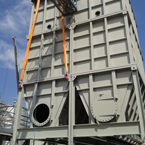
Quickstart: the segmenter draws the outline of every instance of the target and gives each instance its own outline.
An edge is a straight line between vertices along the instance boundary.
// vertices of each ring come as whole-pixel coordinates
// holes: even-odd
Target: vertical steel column
[[[44,0],[44,5],[43,8],[44,8],[44,14],[43,14],[43,24],[42,25],[43,25],[43,32],[45,32],[45,25],[46,25],[46,14],[47,14],[47,0]],[[43,35],[45,35],[43,34]],[[44,37],[44,36],[43,37]]]
[[[109,39],[108,34],[108,28],[107,21],[107,17],[105,17],[104,20],[105,34],[106,41],[105,39],[106,43],[106,47],[107,57],[107,61],[108,67],[111,67],[110,52],[109,43],[108,37]],[[105,16],[106,14],[106,5],[104,0],[102,1],[103,3],[103,12]]]
[[[112,71],[111,74],[112,78],[113,92],[114,101],[120,102],[118,101],[120,101],[118,97],[118,92],[117,91],[118,89],[117,88],[116,75],[116,71]],[[118,109],[119,107],[120,109],[120,103],[117,103]],[[116,112],[120,112],[120,111],[119,108],[118,111]],[[116,120],[117,118],[117,113],[116,115]],[[116,101],[116,99],[117,99],[117,100]]]
[[[90,97],[89,100],[89,107],[90,109],[91,107],[91,103],[93,99],[93,94],[94,96],[93,92],[94,94],[93,89],[93,74],[90,74],[89,77],[89,89],[90,87],[89,92]],[[93,117],[91,112],[89,108],[89,112],[88,111],[89,115],[89,122],[90,124],[94,124],[95,122],[95,121],[94,117]]]
[[[15,123],[14,121],[13,134],[12,145],[17,145],[17,130],[20,126],[21,117],[22,107],[23,102],[24,88],[21,89],[23,90],[19,90],[17,103],[16,106]]]
[[[113,86],[113,90],[114,98],[117,98],[118,99],[117,84],[116,79],[116,72],[114,71],[111,72]]]
[[[57,22],[57,8],[55,7],[54,13],[55,11],[54,16],[54,23],[53,38],[53,42],[52,53],[51,68],[51,75],[50,73],[51,77],[54,77],[54,70],[55,56],[55,50],[56,36]],[[55,92],[54,94],[55,90],[55,86],[56,82],[55,79],[52,83],[52,89],[51,102],[52,112],[55,112],[54,102]],[[52,121],[50,125],[51,126],[55,126],[55,117],[53,113],[52,114],[51,121]]]
[[[141,99],[141,96],[139,86],[138,78],[138,74],[137,70],[133,70],[132,75],[133,73],[133,79],[135,91],[137,104],[138,105],[139,119],[140,124],[141,134],[142,141],[145,145],[145,123],[144,125],[145,121],[145,116],[143,115],[145,115],[143,110],[144,108],[143,107],[143,103]]]
[[[91,69],[94,70],[94,52],[93,39],[93,25],[92,20],[90,23],[89,21],[90,29],[90,39],[91,45],[90,43],[91,47]],[[91,10],[92,12],[91,2],[93,1],[89,0],[88,2],[89,8],[89,19],[91,19],[91,14],[92,16]]]
[[[54,79],[52,82],[52,88],[51,101],[52,114],[51,117],[51,122],[50,126],[54,126],[54,121],[55,117],[53,112],[55,112],[55,109],[54,111],[55,108],[54,106],[55,102],[54,104],[55,92],[54,94],[55,90],[56,81]]]
[[[109,44],[108,37],[109,39],[108,35],[108,31],[107,18],[104,18],[105,29],[105,33],[106,43],[106,47],[107,57],[108,63],[108,67],[111,67],[110,54]]]
[[[74,63],[73,65],[74,59],[74,36],[73,38],[74,32],[74,27],[76,26],[73,26],[74,23],[71,24],[73,25],[69,28],[70,30],[70,62],[69,60],[70,67],[69,65],[70,70],[70,74],[73,74],[74,72]],[[74,17],[74,16],[73,15],[73,17]]]
[[[69,29],[70,29],[70,63],[69,61],[70,65],[69,67],[70,69],[70,73],[69,88],[69,115],[68,113],[69,118],[67,119],[69,119],[68,130],[68,145],[74,145],[74,140],[73,136],[74,138],[73,131],[73,127],[75,124],[75,91],[74,80],[75,78],[70,74],[72,74],[74,70],[72,69],[74,68],[73,65],[73,61],[74,47],[73,47],[74,45],[73,38],[74,40],[73,36],[74,32],[74,28],[73,24],[75,23],[72,23]],[[72,16],[72,20],[74,17],[75,16]]]
[[[54,20],[54,24],[53,37],[53,41],[52,54],[51,68],[51,77],[54,77],[54,70],[55,56],[55,50],[56,36],[57,22],[57,11],[58,11],[56,7],[55,8],[54,13],[55,11],[54,18],[55,16]]]
[[[125,4],[125,0],[120,1],[122,2],[122,9],[125,10],[126,9]]]
[[[94,53],[93,38],[93,25],[92,20],[90,23],[89,21],[90,29],[90,39],[91,45],[90,43],[91,47],[91,68],[93,71],[95,67],[94,64]],[[93,80],[93,74],[90,74],[89,77],[89,88],[90,86],[89,93],[89,97],[90,95],[89,100],[89,105],[88,103],[89,106],[87,107],[91,108],[91,104],[93,96],[93,88],[92,84]],[[89,123],[93,123],[91,124],[95,123],[95,120],[92,115],[90,109],[88,111],[89,119]],[[90,0],[88,1],[89,9],[89,19],[91,19],[92,13],[91,14],[92,9],[91,4],[92,6],[92,1]]]
[[[69,117],[68,132],[68,145],[74,145],[74,142],[73,135],[74,137],[73,132],[73,127],[75,123],[75,92],[74,81],[74,77],[72,76],[70,77],[69,88]]]
[[[34,11],[35,7],[34,9],[34,3],[33,3],[31,11],[31,15],[29,27],[29,36],[30,34],[30,33],[33,21],[34,15]]]
[[[128,15],[127,17],[127,12],[124,12],[124,17],[125,29],[126,33],[127,43],[129,53],[130,63],[133,63],[134,62],[133,58],[133,54],[131,44],[131,40],[129,30],[128,17],[127,19]]]

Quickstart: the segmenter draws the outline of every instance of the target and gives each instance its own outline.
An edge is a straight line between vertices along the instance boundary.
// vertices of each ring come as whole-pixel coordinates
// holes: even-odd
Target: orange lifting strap
[[[61,14],[62,26],[63,40],[63,44],[64,58],[65,68],[65,72],[68,73],[67,60],[66,50],[65,39],[65,33],[64,20],[63,14]],[[62,6],[61,9],[63,9]]]
[[[37,16],[40,3],[40,0],[37,0],[36,10],[35,13],[33,22],[32,27],[30,33],[29,40],[27,44],[27,47],[24,60],[23,67],[20,78],[21,82],[23,79],[24,73],[28,58],[29,50],[32,38],[33,33],[36,20]]]

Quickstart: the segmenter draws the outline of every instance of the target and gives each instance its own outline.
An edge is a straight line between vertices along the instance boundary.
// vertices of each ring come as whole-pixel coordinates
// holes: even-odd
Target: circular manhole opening
[[[50,112],[49,107],[45,104],[40,104],[37,106],[36,107],[33,113],[33,117],[38,123],[42,123],[46,121],[48,119]]]

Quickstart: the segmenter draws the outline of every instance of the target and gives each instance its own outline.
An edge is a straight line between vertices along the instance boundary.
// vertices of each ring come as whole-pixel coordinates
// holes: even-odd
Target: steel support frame
[[[142,101],[140,96],[140,92],[137,72],[136,68],[135,70],[132,69],[133,78],[135,90],[139,112],[139,118],[140,118],[139,122],[133,122],[123,123],[125,122],[119,123],[102,124],[98,125],[97,124],[81,125],[75,125],[75,113],[74,115],[75,109],[75,94],[74,77],[70,75],[69,88],[69,124],[68,126],[56,127],[47,127],[35,128],[35,138],[37,139],[58,138],[68,138],[68,144],[70,145],[74,145],[73,137],[78,137],[99,136],[104,136],[125,135],[134,135],[132,134],[140,135],[141,133],[142,140],[144,143],[145,132],[145,128],[144,121],[145,123],[144,113],[142,109]],[[19,90],[18,102],[17,103],[16,117],[14,126],[13,145],[17,145],[17,140],[32,139],[33,139],[33,128],[31,129],[18,129],[20,125],[20,120],[22,104],[23,100],[24,90],[22,89],[23,90]]]
[[[104,136],[125,135],[135,135],[133,134],[140,135],[141,133],[142,139],[143,140],[144,140],[145,134],[144,115],[142,109],[142,102],[141,102],[139,86],[137,75],[137,70],[133,71],[133,79],[134,81],[137,100],[137,103],[139,107],[139,118],[140,118],[139,122],[126,122],[114,123],[104,124],[96,125],[98,124],[80,125],[75,125],[75,88],[73,79],[72,75],[76,75],[78,76],[84,74],[90,74],[111,70],[116,70],[122,68],[129,68],[137,65],[135,65],[131,60],[131,64],[121,67],[110,67],[110,65],[107,69],[95,70],[89,71],[85,73],[83,73],[73,74],[72,63],[74,62],[72,61],[73,57],[71,55],[70,62],[70,67],[71,71],[70,72],[72,76],[70,76],[69,87],[69,125],[67,126],[47,127],[43,127],[35,128],[35,139],[39,140],[44,139],[44,140],[50,138],[68,138],[68,145],[74,145],[74,137],[81,137],[98,136],[102,137]],[[34,135],[34,128],[18,129],[20,125],[20,115],[22,106],[23,96],[24,93],[22,89],[22,93],[19,94],[16,115],[15,125],[14,129],[13,144],[11,145],[17,145],[16,141],[19,140],[26,140],[33,139]],[[101,17],[88,20],[87,19],[85,23],[90,22],[90,30],[92,30],[92,20],[96,19],[100,19],[103,17],[105,20],[107,15]],[[57,80],[62,78],[64,77],[53,77],[52,75],[52,78],[41,81]],[[70,42],[73,46],[72,42],[73,36],[73,29],[71,29],[70,34]],[[124,10],[117,13],[116,14],[122,13],[125,14],[124,12],[128,12]],[[92,79],[92,78],[91,74],[90,76],[90,83]],[[70,48],[70,52],[74,49]],[[93,56],[93,51],[91,52],[92,56]],[[36,82],[30,82],[33,84]],[[26,85],[29,84],[28,82]],[[77,25],[81,23],[76,24]],[[111,75],[114,76],[114,74]],[[106,24],[106,19],[105,22]],[[114,84],[115,86],[115,81]]]
[[[138,66],[135,65],[137,64],[131,63],[133,64],[129,64],[124,66],[113,67],[109,67],[104,69],[94,70],[89,71],[80,73],[74,73],[76,74],[72,73],[73,76],[79,76],[91,74],[98,73],[103,72],[101,73],[105,72],[117,70],[122,69],[126,69],[131,68],[131,69]],[[40,83],[50,81],[62,79],[65,77],[63,76],[58,77],[60,76],[56,77],[53,77],[45,79],[40,80],[42,79],[39,80]],[[23,86],[25,86],[30,84],[34,84],[37,82],[33,81],[31,82],[29,82],[25,83],[24,81]]]
[[[145,144],[145,116],[143,104],[143,101],[141,97],[141,90],[138,88],[140,87],[138,75],[138,70],[136,69],[135,68],[132,72],[134,85],[136,97],[137,104],[138,108],[139,118],[140,127],[141,131],[141,135],[142,143]]]
[[[70,61],[69,59],[70,65],[70,74],[69,78],[70,76],[69,83],[69,111],[68,118],[69,116],[68,121],[68,145],[75,145],[74,140],[74,133],[75,117],[75,85],[74,81],[76,77],[72,75],[73,71],[73,49],[74,45],[73,42],[74,36],[73,38],[74,32],[74,26],[73,28],[74,21],[72,21],[72,25],[71,23],[69,30],[70,28],[70,47],[71,45],[70,50]],[[72,16],[72,20],[74,20],[74,16]]]
[[[22,107],[23,102],[24,88],[20,89],[22,90],[19,89],[18,96],[17,104],[16,105],[16,110],[15,119],[13,133],[12,143],[10,144],[14,145],[17,145],[19,143],[17,141],[18,129],[20,126],[21,117]]]
[[[10,135],[14,132],[13,131],[12,129],[8,129],[6,128],[0,127],[0,135],[3,134],[8,136],[12,136]]]
[[[72,132],[73,132],[73,137],[87,137],[96,136],[101,137],[119,135],[131,135],[135,134],[138,135],[141,133],[140,124],[139,122],[124,122],[122,123],[118,123],[102,124],[98,125],[96,124],[78,125],[71,126],[73,126],[72,130],[68,129],[71,127],[67,126],[51,127],[43,127],[35,128],[35,138],[38,140],[42,139],[57,138],[69,138],[71,134],[69,133]],[[33,139],[34,128],[27,128],[25,129],[18,129],[18,134],[17,139],[20,140],[29,139]]]
[[[68,113],[69,118],[68,133],[68,145],[74,145],[74,137],[73,139],[74,135],[74,131],[75,119],[75,89],[74,85],[73,76],[71,76],[69,84],[69,115]]]
[[[144,118],[142,108],[142,104],[141,102],[139,86],[137,77],[137,70],[132,69],[133,75],[134,85],[137,99],[137,103],[139,107],[139,115],[140,119],[139,122],[131,122],[125,123],[127,122],[116,123],[104,124],[96,125],[98,124],[80,125],[75,125],[75,96],[75,92],[74,79],[73,74],[71,77],[70,75],[69,88],[69,124],[68,126],[56,127],[45,127],[35,128],[35,139],[40,140],[38,139],[57,138],[68,138],[68,144],[70,145],[74,145],[74,141],[73,138],[76,137],[100,136],[105,136],[124,135],[134,135],[132,134],[140,135],[141,133],[142,139],[143,141],[145,132],[144,127],[145,129],[144,122]],[[14,126],[13,143],[12,145],[17,145],[17,140],[22,140],[33,139],[34,134],[33,136],[34,129],[32,128],[23,129],[19,129],[20,124],[20,120],[22,104],[23,100],[24,90],[22,89],[23,90],[19,90],[18,102],[17,103],[16,117]]]

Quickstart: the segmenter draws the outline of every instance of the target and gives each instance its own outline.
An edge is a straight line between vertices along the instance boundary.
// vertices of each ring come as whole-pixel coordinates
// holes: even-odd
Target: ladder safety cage
[[[77,0],[73,0],[76,2],[76,4],[71,0],[51,0],[52,2],[58,9],[63,15],[63,16],[67,16],[72,14],[76,12],[77,12],[77,4]]]

